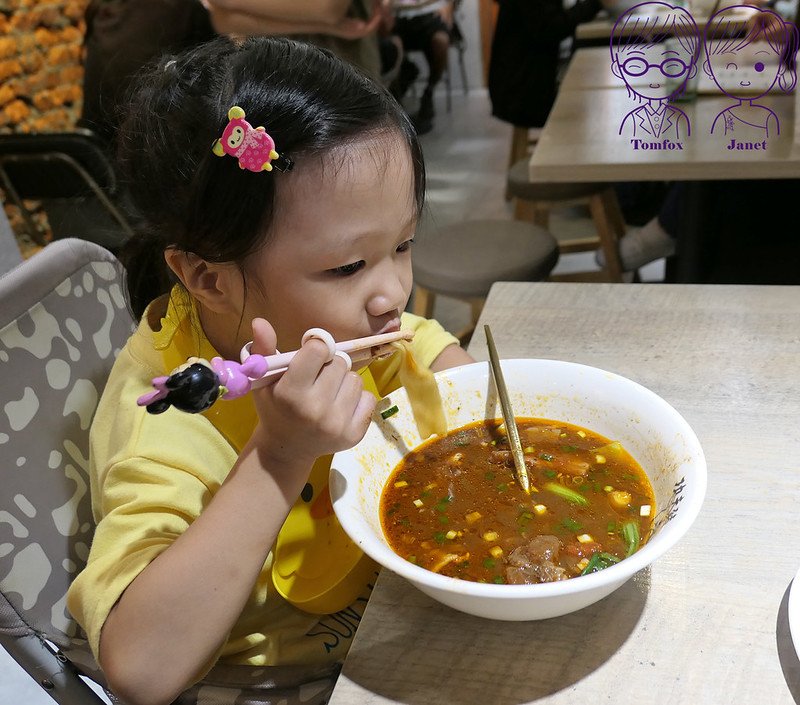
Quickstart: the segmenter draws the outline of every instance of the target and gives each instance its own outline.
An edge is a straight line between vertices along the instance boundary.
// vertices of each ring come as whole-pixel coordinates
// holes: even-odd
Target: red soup
[[[621,445],[587,429],[566,422],[519,417],[517,421],[532,488],[530,496],[515,482],[513,462],[502,420],[480,421],[427,442],[407,455],[391,474],[381,495],[380,512],[384,533],[393,550],[407,560],[434,572],[476,582],[527,584],[561,580],[607,568],[637,551],[650,535],[656,510],[652,487],[641,467]]]

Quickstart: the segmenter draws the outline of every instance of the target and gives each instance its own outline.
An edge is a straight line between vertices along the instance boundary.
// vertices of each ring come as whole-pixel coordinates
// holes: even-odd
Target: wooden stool
[[[595,236],[576,238],[559,242],[559,250],[563,254],[602,249],[605,257],[606,267],[599,271],[579,272],[551,277],[559,280],[624,282],[622,266],[618,250],[618,240],[625,232],[626,228],[613,187],[606,183],[538,183],[529,181],[529,158],[523,158],[515,163],[509,171],[507,179],[507,190],[516,199],[515,216],[519,220],[530,221],[544,228],[548,228],[551,207],[579,204],[588,205],[597,232]]]
[[[436,294],[469,301],[472,308],[471,325],[457,335],[462,342],[472,334],[485,299],[493,283],[497,281],[540,281],[546,279],[558,261],[559,254],[558,243],[554,236],[544,228],[529,222],[513,220],[476,220],[457,223],[436,230],[418,239],[412,250],[415,287],[413,313],[428,318],[432,317]]]
[[[514,126],[512,132],[508,166],[509,170],[519,161],[529,156],[534,145],[537,143],[541,128],[529,128]],[[511,201],[513,197],[507,185],[505,193],[505,201]]]

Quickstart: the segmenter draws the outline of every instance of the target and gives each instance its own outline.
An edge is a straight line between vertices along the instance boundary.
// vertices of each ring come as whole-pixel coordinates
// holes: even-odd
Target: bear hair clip
[[[201,358],[193,357],[166,376],[155,377],[152,381],[153,391],[139,397],[136,404],[144,406],[150,414],[160,414],[171,406],[189,413],[199,413],[211,407],[218,398],[233,399],[243,396],[251,390],[276,379],[284,373],[297,351],[266,356],[250,352],[252,340],[241,349],[240,362],[214,357],[210,362]],[[410,331],[398,331],[336,343],[330,333],[321,328],[312,328],[305,333],[302,339],[303,344],[311,338],[317,338],[325,342],[328,348],[328,363],[336,356],[342,357],[350,370],[353,362],[360,362],[387,356],[396,351],[392,343],[402,340],[411,340],[414,334]]]
[[[293,166],[293,160],[275,151],[275,142],[262,125],[255,128],[245,120],[245,112],[240,106],[232,106],[227,114],[229,121],[223,131],[222,137],[214,141],[212,148],[213,153],[219,156],[229,155],[236,157],[240,168],[256,172],[265,171],[272,171],[273,167],[283,172],[291,170]]]

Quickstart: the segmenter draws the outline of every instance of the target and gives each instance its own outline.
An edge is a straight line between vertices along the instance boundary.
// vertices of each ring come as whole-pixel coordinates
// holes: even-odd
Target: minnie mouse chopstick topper
[[[191,358],[168,376],[155,377],[152,381],[154,390],[138,398],[137,405],[146,407],[150,414],[160,414],[171,406],[189,413],[199,413],[211,407],[218,398],[232,399],[245,395],[251,390],[276,379],[284,373],[297,351],[265,356],[256,353],[250,354],[251,340],[242,349],[239,362],[214,357],[210,362],[200,358]],[[353,362],[360,362],[392,354],[397,349],[391,344],[400,340],[411,340],[414,334],[410,331],[398,331],[336,343],[330,333],[321,328],[312,328],[305,333],[302,339],[303,344],[311,338],[318,338],[327,344],[330,362],[335,356],[342,357],[350,370]]]

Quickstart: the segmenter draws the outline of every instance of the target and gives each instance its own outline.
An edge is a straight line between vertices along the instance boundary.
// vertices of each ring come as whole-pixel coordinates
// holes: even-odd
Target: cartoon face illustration
[[[170,406],[189,413],[198,413],[210,407],[220,395],[220,387],[218,378],[207,360],[193,357],[173,371],[169,376],[159,377],[153,380],[154,391],[140,397],[137,403],[141,406],[146,406],[149,413],[154,414],[164,413]]]
[[[684,8],[661,2],[644,2],[631,8],[619,17],[612,32],[610,47],[613,73],[626,83],[629,93],[640,99],[662,101],[675,98],[685,89],[686,81],[696,74],[696,63],[700,45],[700,36],[694,20]]]
[[[229,121],[224,130],[221,138],[215,141],[211,150],[218,156],[230,155],[238,158],[240,168],[256,172],[264,170],[271,171],[273,167],[271,161],[280,157],[275,150],[275,143],[262,125],[254,129],[251,124],[245,120],[245,112],[240,106],[233,106],[228,113]]]
[[[246,128],[242,125],[237,123],[245,122],[242,120],[238,120],[236,121],[231,121],[223,134],[223,140],[226,153],[230,154],[240,147],[244,139]]]
[[[706,31],[704,70],[720,89],[729,96],[746,95],[752,99],[763,96],[775,87],[786,92],[793,90],[796,81],[795,56],[797,49],[797,29],[771,10],[759,10],[744,36],[737,36],[730,31],[728,25],[737,20],[735,12],[745,6],[736,6],[723,9],[714,15],[709,22]]]

